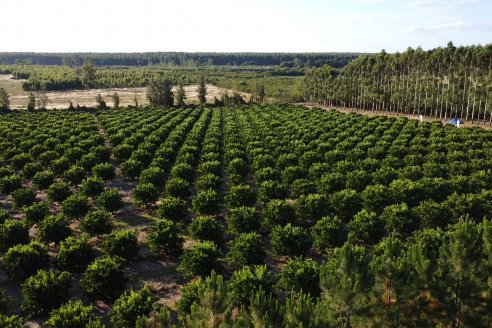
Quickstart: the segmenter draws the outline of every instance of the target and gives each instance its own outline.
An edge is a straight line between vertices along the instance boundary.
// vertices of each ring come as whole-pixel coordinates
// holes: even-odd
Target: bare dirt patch
[[[71,101],[75,107],[77,105],[89,107],[94,107],[96,104],[95,97],[99,94],[103,97],[109,107],[113,107],[113,102],[111,97],[116,91],[120,98],[120,106],[124,106],[135,105],[135,99],[139,105],[147,105],[146,92],[146,87],[135,87],[133,88],[110,88],[81,90],[54,91],[45,93],[49,102],[47,106],[48,109],[56,109],[67,108]],[[9,94],[12,108],[19,109],[25,108],[28,100],[28,93],[22,89],[22,84],[23,80],[18,80],[12,79],[12,75],[6,75],[0,75],[0,87],[4,87]],[[236,91],[222,88],[209,84],[207,87],[207,102],[212,103],[215,97],[219,98],[224,94],[232,95]],[[189,85],[184,87],[186,95],[186,104],[193,103],[198,104],[197,90],[197,85]],[[251,94],[239,92],[247,102]],[[35,92],[37,99],[41,96],[41,92]]]

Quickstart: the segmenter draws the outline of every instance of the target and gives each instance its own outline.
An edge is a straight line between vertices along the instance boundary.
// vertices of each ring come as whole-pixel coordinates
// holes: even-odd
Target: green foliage
[[[93,176],[99,178],[105,181],[108,181],[113,179],[115,174],[115,168],[109,163],[102,163],[95,165],[92,169]]]
[[[303,225],[311,225],[313,224],[323,217],[329,214],[329,204],[328,200],[325,196],[317,194],[312,194],[308,195],[303,195],[297,200],[295,209],[300,221]]]
[[[96,318],[92,312],[93,310],[93,305],[84,306],[81,300],[77,301],[70,301],[64,304],[59,308],[51,311],[49,319],[44,324],[49,328],[87,328],[87,325]]]
[[[166,186],[166,195],[169,197],[173,197],[182,198],[184,199],[190,196],[190,183],[183,179],[178,177],[175,177],[167,181]]]
[[[156,187],[161,189],[165,182],[167,173],[166,172],[166,171],[158,167],[150,167],[147,169],[142,171],[140,175],[139,180],[141,183],[150,183]]]
[[[127,230],[116,230],[109,234],[106,238],[102,244],[102,248],[104,252],[111,256],[116,256],[131,261],[137,256],[138,252],[138,246],[137,237],[135,231]]]
[[[239,207],[230,209],[229,213],[227,217],[227,229],[229,233],[237,234],[257,231],[261,226],[261,219],[259,215],[254,207],[248,207],[243,206]]]
[[[389,206],[384,209],[381,215],[381,220],[385,222],[386,230],[388,234],[395,233],[400,236],[404,237],[409,235],[415,230],[419,228],[419,223],[415,219],[411,211],[406,204],[402,203],[403,204],[398,204]]]
[[[104,190],[105,183],[104,180],[98,177],[91,177],[82,181],[81,192],[83,194],[90,197],[95,197],[101,194]]]
[[[62,202],[68,198],[71,194],[70,185],[66,182],[62,181],[60,182],[56,182],[51,185],[46,191],[48,195],[48,198],[52,201],[61,203]]]
[[[158,197],[158,192],[157,188],[153,185],[149,183],[140,183],[134,188],[132,193],[135,200],[137,204],[145,206],[149,206],[157,201]]]
[[[255,232],[245,233],[240,234],[234,239],[228,242],[229,250],[227,256],[227,260],[232,264],[238,266],[261,264],[263,263],[266,257],[266,253],[261,239],[261,235]]]
[[[137,160],[129,159],[121,164],[120,167],[123,176],[128,179],[134,179],[138,177],[142,171],[143,169],[143,164]]]
[[[112,213],[116,212],[124,207],[124,203],[120,194],[117,188],[112,188],[114,189],[109,189],[103,192],[98,196],[97,201],[98,204],[100,208],[107,211]]]
[[[9,316],[3,315],[5,314],[0,314],[0,326],[6,328],[24,328],[24,319],[16,315]]]
[[[43,190],[47,189],[53,182],[55,177],[54,173],[50,171],[43,171],[35,174],[32,180],[34,184],[38,189]]]
[[[384,221],[378,216],[373,212],[368,211],[364,209],[356,214],[353,220],[348,224],[349,234],[349,240],[350,240],[358,244],[367,245],[373,245],[378,243],[386,234]]]
[[[9,213],[9,212],[4,209],[0,208],[0,224],[6,223],[4,222],[7,220],[8,220],[12,218]]]
[[[105,257],[97,259],[88,266],[80,282],[81,289],[85,296],[92,300],[114,300],[124,291],[127,279],[125,277],[123,271],[123,266],[124,260],[118,257],[114,256],[112,257]]]
[[[314,296],[319,295],[320,291],[319,283],[320,281],[320,270],[318,264],[310,258],[305,259],[299,258],[295,258],[288,261],[284,268],[281,270],[278,286],[284,290],[289,291],[301,291],[301,290]]]
[[[219,194],[214,190],[210,189],[205,191],[200,191],[193,200],[192,205],[193,203],[193,208],[197,213],[205,215],[209,215],[213,214],[217,212],[219,208],[220,202]]]
[[[337,217],[332,218],[330,217],[324,217],[316,223],[313,227],[311,231],[314,241],[313,246],[320,252],[324,252],[329,248],[342,246],[346,240],[347,236],[347,232],[345,226],[341,220]]]
[[[234,306],[239,307],[249,306],[250,302],[250,296],[260,290],[271,292],[274,281],[274,278],[272,274],[265,265],[257,265],[255,266],[246,266],[234,272],[229,281],[229,286],[231,293],[231,301]]]
[[[306,231],[302,228],[293,226],[290,223],[283,227],[279,226],[274,227],[270,233],[271,249],[274,254],[278,255],[297,256],[306,255],[310,248],[312,243]]]
[[[5,195],[7,195],[18,189],[20,189],[22,186],[20,177],[19,177],[15,175],[11,175],[9,176],[5,176],[0,178],[0,192]]]
[[[213,216],[207,215],[209,216],[198,216],[194,218],[188,227],[188,231],[190,235],[193,239],[204,241],[211,241],[219,245],[222,240],[223,230],[221,225],[219,221]]]
[[[268,228],[272,228],[278,225],[282,225],[283,226],[289,223],[296,224],[296,213],[294,208],[291,204],[284,200],[271,200],[267,205],[263,215],[263,225]]]
[[[16,190],[11,193],[13,203],[13,207],[17,209],[20,209],[25,206],[27,207],[32,205],[36,200],[36,191],[31,188],[21,188]]]
[[[149,228],[148,237],[147,235],[149,249],[154,253],[158,254],[162,254],[172,256],[180,255],[182,251],[183,238],[180,236],[180,232],[179,228],[177,224],[167,219],[163,219]]]
[[[4,223],[0,224],[0,252],[2,253],[6,252],[10,248],[19,244],[25,244],[29,243],[29,234],[28,227],[25,222],[20,221],[15,219],[7,219]]]
[[[88,242],[88,239],[85,237],[67,237],[64,241],[60,243],[56,257],[57,264],[60,269],[70,272],[80,272],[85,271],[88,264],[92,262],[95,257],[95,251]]]
[[[197,242],[192,247],[185,249],[180,259],[180,263],[178,267],[178,270],[182,271],[185,277],[189,278],[197,276],[201,276],[203,277],[209,274],[213,270],[221,269],[218,260],[220,253],[216,245],[210,242]]]
[[[82,195],[73,195],[68,197],[65,201],[62,202],[62,213],[67,216],[71,218],[80,218],[87,214],[90,208],[87,197]]]
[[[153,300],[151,293],[147,287],[145,287],[137,291],[130,291],[123,294],[116,300],[113,306],[113,311],[111,317],[111,323],[113,328],[121,328],[134,327],[137,319],[139,316],[146,315],[152,310]]]
[[[96,210],[90,212],[81,220],[80,225],[81,230],[87,233],[92,236],[105,234],[111,232],[112,228],[111,219],[111,215],[107,212],[103,210]]]
[[[64,172],[63,177],[69,181],[72,185],[76,185],[82,182],[85,177],[85,171],[83,167],[76,165],[74,165]]]
[[[50,215],[41,221],[38,226],[38,233],[41,240],[46,243],[54,242],[56,244],[68,237],[72,232],[69,226],[69,218],[63,215],[53,216],[55,215]]]
[[[63,272],[39,270],[36,275],[29,277],[22,285],[22,290],[23,298],[21,308],[31,316],[35,316],[48,314],[52,310],[57,308],[64,303],[67,302],[70,296],[69,291],[71,283],[72,277],[68,272]]]
[[[188,214],[188,207],[186,201],[182,199],[175,197],[165,197],[161,202],[157,211],[157,215],[159,218],[172,220],[175,221],[183,221],[187,218]]]
[[[254,206],[256,201],[256,195],[249,185],[234,185],[229,189],[229,193],[226,197],[226,201],[228,202],[231,207],[248,206]]]
[[[200,301],[200,295],[203,291],[205,287],[202,279],[199,276],[197,279],[193,280],[186,285],[181,288],[181,298],[177,304],[178,313],[181,320],[187,316],[190,313],[192,305]]]
[[[2,314],[6,314],[8,311],[10,307],[11,301],[12,303],[12,298],[8,296],[7,295],[5,291],[5,290],[0,288],[0,315]]]
[[[36,273],[38,270],[48,268],[49,264],[49,257],[46,248],[41,244],[35,241],[34,241],[27,245],[17,245],[9,249],[3,258],[3,267],[9,278],[18,282],[22,282],[27,278]]]

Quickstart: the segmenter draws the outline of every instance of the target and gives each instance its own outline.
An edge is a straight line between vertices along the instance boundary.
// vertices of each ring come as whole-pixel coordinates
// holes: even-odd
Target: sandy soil
[[[48,109],[63,108],[67,108],[71,101],[75,107],[77,105],[91,107],[96,105],[95,97],[99,94],[103,97],[109,107],[113,107],[111,96],[116,91],[120,98],[120,106],[135,105],[135,97],[139,105],[149,104],[146,98],[146,88],[142,87],[135,88],[113,88],[99,89],[59,91],[45,92],[49,102],[47,107]],[[28,92],[23,91],[21,85],[23,80],[14,80],[11,75],[0,75],[0,87],[5,88],[10,95],[11,107],[18,109],[25,108],[28,100]],[[221,95],[227,92],[230,96],[235,91],[221,88],[209,84],[207,87],[207,102],[213,102],[215,97],[220,98]],[[190,85],[184,87],[186,95],[185,103],[198,103],[197,94],[197,85]],[[250,95],[241,91],[240,93],[245,100],[249,100]],[[36,98],[40,97],[41,93],[36,92]]]

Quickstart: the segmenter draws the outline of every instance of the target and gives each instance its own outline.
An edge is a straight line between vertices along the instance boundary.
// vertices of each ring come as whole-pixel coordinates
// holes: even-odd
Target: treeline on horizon
[[[91,59],[98,66],[150,66],[154,65],[187,66],[215,65],[220,66],[265,66],[300,67],[321,67],[326,64],[336,68],[342,68],[361,54],[355,53],[242,53],[225,53],[203,52],[190,53],[182,52],[154,52],[132,53],[47,53],[25,52],[0,52],[0,64],[19,64],[40,65],[69,66],[73,67],[82,66],[86,59]]]
[[[425,51],[420,48],[414,49],[410,48],[402,53],[388,54],[384,50],[378,54],[362,55],[345,67],[339,74],[330,67],[308,70],[304,79],[302,93],[306,100],[329,106],[341,106],[377,112],[389,112],[437,117],[444,119],[455,117],[468,121],[488,122],[492,124],[491,104],[492,100],[492,44],[481,46],[456,47],[450,42],[447,46]]]

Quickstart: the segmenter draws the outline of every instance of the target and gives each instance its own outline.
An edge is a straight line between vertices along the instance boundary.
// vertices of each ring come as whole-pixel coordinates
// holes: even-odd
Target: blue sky
[[[444,46],[451,40],[456,45],[485,44],[492,42],[492,0],[264,0],[172,0],[17,0],[2,0],[2,17],[0,21],[2,36],[0,51],[91,51],[95,52],[180,51],[210,51],[305,52],[337,52],[341,51],[374,52],[384,49],[389,52],[403,51],[409,46],[414,47],[421,46],[426,49]]]

